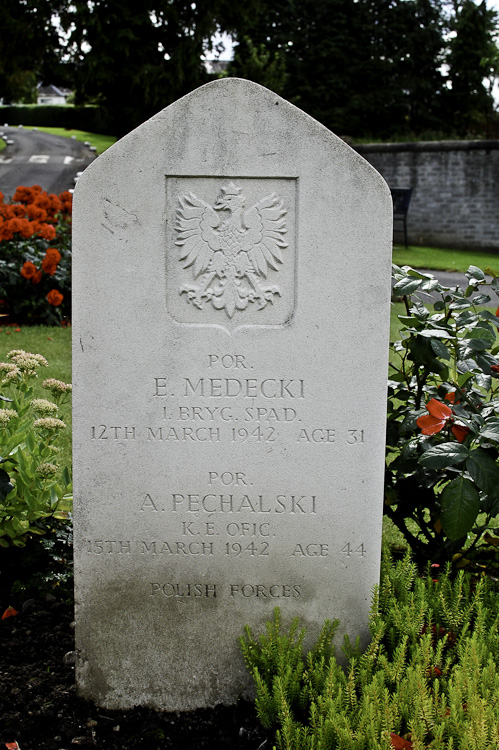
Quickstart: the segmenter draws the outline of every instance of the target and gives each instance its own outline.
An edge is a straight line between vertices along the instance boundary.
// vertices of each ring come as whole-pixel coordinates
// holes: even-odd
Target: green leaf
[[[449,350],[445,344],[441,341],[437,339],[432,338],[430,343],[432,348],[436,355],[445,360],[450,360],[451,356]]]
[[[394,285],[393,290],[397,295],[404,296],[409,295],[415,291],[420,287],[422,283],[421,279],[410,279],[406,278],[399,281]]]
[[[460,343],[465,345],[469,350],[474,351],[486,351],[489,347],[489,342],[482,338],[468,338],[466,339],[462,339]]]
[[[480,509],[479,493],[472,481],[466,478],[458,477],[445,487],[441,495],[442,514],[440,519],[446,535],[453,540],[458,540],[467,534],[472,528]]]
[[[467,299],[465,297],[456,299],[449,304],[449,309],[454,310],[464,310],[470,308],[472,303]]]
[[[492,419],[487,421],[484,429],[480,433],[480,437],[490,439],[499,442],[499,419]]]
[[[440,469],[459,464],[466,460],[469,454],[468,448],[461,444],[456,442],[448,442],[431,447],[422,454],[419,459],[419,463],[426,468],[433,469]]]
[[[452,332],[441,329],[425,329],[420,331],[414,331],[417,335],[426,337],[427,338],[452,338],[455,336]]]
[[[36,445],[33,433],[30,429],[26,437],[26,445],[30,452],[33,453]]]
[[[466,462],[466,469],[479,488],[488,495],[496,498],[499,494],[499,467],[496,461],[484,451],[479,448],[470,452],[469,456]]]
[[[488,341],[491,346],[495,345],[496,337],[496,331],[489,323],[485,321],[480,321],[464,338],[471,339],[482,339]]]
[[[489,310],[483,310],[479,312],[479,317],[482,319],[489,321],[497,326],[499,326],[499,318],[495,315]]]
[[[63,480],[65,485],[68,486],[71,482],[71,477],[70,472],[67,466],[65,466],[63,472]]]
[[[488,304],[491,300],[490,296],[486,294],[480,294],[473,298],[473,303],[476,305],[481,305]]]
[[[480,281],[485,281],[485,275],[483,271],[479,267],[472,265],[470,265],[465,275],[468,278],[472,278],[476,279]]]
[[[407,276],[424,280],[433,280],[434,278],[432,274],[426,274],[418,270],[408,266],[405,266],[404,269],[407,274]]]

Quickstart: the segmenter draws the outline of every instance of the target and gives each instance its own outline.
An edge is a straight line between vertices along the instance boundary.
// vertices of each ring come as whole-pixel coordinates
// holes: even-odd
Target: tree
[[[59,65],[59,36],[52,20],[60,9],[60,0],[1,0],[0,7],[0,97],[6,102],[28,102],[36,101],[36,85],[48,70],[54,70]]]
[[[250,41],[263,54],[264,49],[271,55],[280,55],[285,65],[285,78],[279,92],[337,133],[356,135],[388,136],[396,130],[418,130],[434,127],[439,123],[444,78],[441,72],[443,43],[443,18],[440,0],[267,0],[245,38],[239,41],[231,73],[251,78],[265,84],[265,71],[258,74],[252,62]]]
[[[76,0],[69,4],[62,18],[64,26],[70,34],[70,50],[76,66],[76,103],[84,103],[90,100],[102,103],[112,118],[116,135],[123,134],[173,101],[210,79],[201,58],[212,45],[212,37],[218,29],[231,30],[243,28],[246,16],[255,6],[256,0],[245,3],[244,10],[229,0],[199,0],[195,4],[189,0],[144,0],[140,4],[133,0]]]
[[[450,41],[447,62],[449,69],[449,81],[451,86],[448,99],[453,118],[462,132],[471,132],[482,131],[493,114],[494,106],[492,87],[499,71],[499,60],[496,42],[498,15],[495,11],[488,9],[484,0],[477,6],[473,0],[455,0],[453,21],[451,25],[453,36]],[[485,83],[488,78],[489,84],[488,90]]]

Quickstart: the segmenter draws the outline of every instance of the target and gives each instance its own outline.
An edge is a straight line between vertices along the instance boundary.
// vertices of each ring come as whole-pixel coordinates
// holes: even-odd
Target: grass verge
[[[499,253],[489,252],[481,250],[464,250],[422,247],[411,246],[407,248],[396,244],[393,249],[393,263],[399,266],[408,265],[414,268],[448,271],[455,271],[464,273],[471,264],[483,269],[490,267],[499,274]]]
[[[98,134],[77,130],[54,127],[36,127],[39,131],[59,136],[71,138],[73,135],[78,141],[82,142],[89,141],[91,145],[96,147],[98,156],[102,153],[116,142],[117,138],[113,136]],[[25,126],[25,129],[29,130],[33,130],[36,126]]]

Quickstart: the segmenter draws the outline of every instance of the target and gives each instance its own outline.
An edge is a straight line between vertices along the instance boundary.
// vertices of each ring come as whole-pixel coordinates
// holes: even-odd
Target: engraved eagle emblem
[[[246,309],[250,303],[255,303],[259,311],[274,301],[275,296],[281,296],[280,288],[274,284],[270,285],[265,283],[269,270],[277,271],[283,262],[282,251],[289,246],[283,238],[286,231],[286,211],[282,200],[273,192],[245,210],[246,199],[241,188],[232,182],[222,186],[215,204],[211,206],[192,192],[179,198],[179,207],[176,213],[175,229],[177,234],[176,244],[180,250],[179,259],[185,269],[191,268],[196,284],[183,284],[179,294],[185,294],[188,302],[201,309],[205,303],[210,303],[216,310],[224,310],[230,319],[238,311]]]

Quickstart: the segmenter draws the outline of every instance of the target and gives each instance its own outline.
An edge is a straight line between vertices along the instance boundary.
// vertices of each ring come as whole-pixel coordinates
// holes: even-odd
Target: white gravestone
[[[226,79],[205,85],[164,110],[113,146],[83,173],[74,196],[74,397],[75,561],[79,693],[110,709],[143,704],[170,711],[232,703],[252,690],[236,641],[247,622],[259,633],[278,605],[286,622],[298,614],[313,639],[325,618],[340,618],[342,632],[365,639],[372,588],[379,578],[389,315],[392,206],[388,188],[378,173],[334,134],[273,93],[249,81]]]

